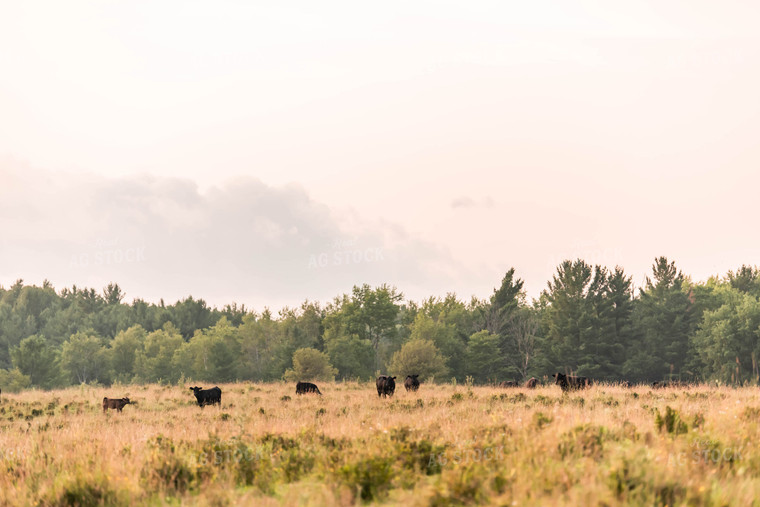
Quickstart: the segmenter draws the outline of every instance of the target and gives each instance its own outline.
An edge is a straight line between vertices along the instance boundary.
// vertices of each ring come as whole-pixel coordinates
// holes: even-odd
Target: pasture
[[[654,390],[643,386],[627,388],[604,384],[563,395],[555,385],[529,389],[422,384],[417,392],[406,392],[401,384],[392,398],[379,399],[373,383],[317,383],[323,395],[295,395],[295,383],[249,384],[220,384],[223,404],[198,408],[189,384],[97,387],[85,386],[54,391],[30,391],[0,396],[0,501],[7,505],[114,505],[145,504],[228,505],[355,505],[360,504],[409,505],[493,504],[502,505],[757,505],[760,494],[760,428],[760,392],[757,388],[699,387]],[[133,404],[103,414],[102,401],[104,397],[129,397]]]

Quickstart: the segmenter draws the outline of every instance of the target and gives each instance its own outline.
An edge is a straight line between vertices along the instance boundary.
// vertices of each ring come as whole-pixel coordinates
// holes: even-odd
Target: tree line
[[[0,287],[0,387],[10,391],[29,387],[52,388],[82,383],[175,383],[185,378],[200,382],[357,379],[370,380],[381,372],[402,376],[416,372],[423,380],[485,383],[541,377],[555,371],[570,372],[600,380],[645,382],[667,379],[756,385],[760,379],[760,271],[751,265],[695,283],[665,257],[658,257],[644,286],[634,291],[631,278],[619,267],[593,266],[581,259],[562,262],[538,299],[528,302],[520,278],[510,268],[489,298],[463,301],[454,294],[407,302],[396,287],[360,285],[324,304],[307,301],[297,308],[284,308],[275,316],[267,308],[259,313],[236,303],[213,309],[202,300],[189,297],[170,305],[136,299],[127,304],[120,286],[112,283],[99,292],[91,288],[65,288],[58,293],[47,280],[41,287],[17,282],[9,288]]]

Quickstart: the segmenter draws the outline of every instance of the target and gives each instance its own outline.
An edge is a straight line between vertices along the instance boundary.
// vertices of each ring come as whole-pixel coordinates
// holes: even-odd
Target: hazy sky
[[[622,265],[640,286],[655,256],[665,255],[698,281],[745,264],[760,264],[757,203],[760,198],[760,42],[757,33],[760,5],[754,2],[640,1],[348,2],[280,2],[270,7],[242,1],[72,1],[6,3],[0,9],[0,284],[52,282],[57,289],[74,284],[99,288],[116,280],[131,298],[173,301],[191,294],[217,306],[234,300],[256,309],[298,304],[307,298],[325,301],[362,283],[393,283],[411,299],[454,292],[463,298],[489,296],[508,268],[514,266],[532,297],[538,295],[562,259],[580,257],[609,266]]]

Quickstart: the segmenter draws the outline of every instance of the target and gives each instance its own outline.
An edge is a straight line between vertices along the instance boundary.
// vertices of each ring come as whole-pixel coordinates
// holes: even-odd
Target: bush
[[[10,370],[0,369],[0,384],[4,392],[15,393],[27,388],[31,385],[31,380],[29,376],[25,375],[17,368]]]
[[[417,374],[424,379],[428,379],[436,377],[441,377],[447,374],[448,370],[445,359],[439,350],[432,341],[423,339],[418,339],[407,342],[403,345],[400,350],[394,353],[388,369],[400,378],[405,378],[406,375]]]
[[[683,434],[688,432],[688,425],[682,419],[679,413],[669,406],[666,406],[666,411],[664,417],[660,414],[659,410],[657,410],[655,418],[655,424],[661,433],[664,429],[667,433],[676,435]]]
[[[287,370],[283,376],[284,380],[291,381],[333,381],[337,373],[337,369],[331,366],[328,355],[313,348],[302,348],[295,351],[293,355],[293,368]]]

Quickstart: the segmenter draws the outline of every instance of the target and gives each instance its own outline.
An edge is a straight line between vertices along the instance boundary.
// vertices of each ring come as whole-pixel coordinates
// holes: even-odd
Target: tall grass
[[[293,384],[223,384],[223,406],[198,407],[191,392],[184,387],[158,386],[80,387],[48,392],[30,391],[0,397],[0,502],[9,505],[121,505],[172,502],[203,505],[231,503],[337,505],[370,503],[424,505],[481,504],[526,505],[754,505],[760,497],[760,451],[757,447],[760,413],[760,393],[754,388],[699,387],[653,391],[645,387],[595,386],[585,391],[563,394],[553,385],[533,390],[423,384],[416,394],[399,390],[392,399],[379,399],[372,384],[340,383],[319,385],[324,395],[295,396]],[[137,404],[103,414],[102,397],[128,397]]]

